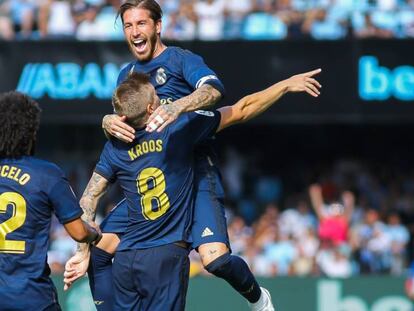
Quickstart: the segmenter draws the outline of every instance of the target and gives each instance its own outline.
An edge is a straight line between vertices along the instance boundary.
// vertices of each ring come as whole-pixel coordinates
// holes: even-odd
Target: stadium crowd
[[[159,0],[164,12],[164,21],[163,37],[172,40],[226,40],[231,39],[264,40],[299,39],[308,38],[332,40],[346,38],[405,38],[414,37],[414,0],[409,0]],[[118,8],[122,0],[0,0],[0,39],[12,40],[30,39],[34,40],[43,39],[114,40],[123,40],[122,29],[120,22],[115,23]]]
[[[284,276],[317,276],[342,277],[365,274],[386,274],[401,275],[406,272],[412,256],[409,252],[410,237],[414,220],[414,173],[407,171],[397,171],[386,166],[379,168],[359,160],[340,160],[318,174],[317,183],[308,182],[309,178],[294,175],[297,183],[304,185],[301,189],[291,186],[287,177],[270,174],[257,163],[253,164],[239,152],[229,149],[222,171],[229,200],[227,214],[232,251],[246,260],[256,275],[265,277]],[[60,273],[67,258],[72,255],[76,246],[57,222],[53,226],[49,261],[54,272]],[[69,176],[77,192],[81,193],[84,181],[86,183],[88,169],[76,167]],[[101,208],[100,219],[121,197],[120,192],[115,188],[111,193]],[[192,264],[191,275],[206,274],[195,252],[191,253]]]

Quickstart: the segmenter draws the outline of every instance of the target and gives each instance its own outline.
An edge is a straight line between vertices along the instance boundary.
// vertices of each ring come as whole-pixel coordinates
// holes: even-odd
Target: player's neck
[[[167,46],[163,44],[164,43],[160,40],[157,40],[157,41],[153,55],[153,59],[154,59],[163,53],[167,48]]]

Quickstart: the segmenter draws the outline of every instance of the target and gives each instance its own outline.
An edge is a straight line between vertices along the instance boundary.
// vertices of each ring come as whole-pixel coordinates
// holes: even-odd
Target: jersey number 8
[[[150,167],[152,168],[147,168],[141,171],[137,179],[137,184],[138,192],[141,196],[141,201],[142,213],[144,217],[148,220],[155,220],[163,215],[167,212],[170,207],[170,202],[168,196],[165,192],[166,188],[166,184],[165,177],[162,171],[158,168]],[[150,182],[152,185],[151,189],[149,186]],[[155,206],[153,209],[153,202],[155,202]]]

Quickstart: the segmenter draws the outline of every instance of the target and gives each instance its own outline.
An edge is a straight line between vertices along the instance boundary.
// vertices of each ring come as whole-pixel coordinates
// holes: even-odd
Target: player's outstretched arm
[[[265,111],[276,102],[285,94],[289,92],[305,92],[314,97],[318,97],[320,94],[319,88],[320,90],[321,86],[317,80],[313,78],[313,77],[321,72],[321,69],[317,69],[312,71],[296,75],[277,83],[262,91],[246,96],[237,102],[236,104],[218,109],[221,114],[221,120],[220,125],[217,131],[219,131],[234,124],[247,121],[259,115]]]
[[[149,133],[155,131],[160,132],[167,126],[176,120],[181,113],[188,112],[210,107],[217,103],[221,99],[222,95],[216,88],[208,84],[204,84],[189,95],[179,99],[170,104],[158,107],[150,116],[147,123],[148,125],[146,129]]]

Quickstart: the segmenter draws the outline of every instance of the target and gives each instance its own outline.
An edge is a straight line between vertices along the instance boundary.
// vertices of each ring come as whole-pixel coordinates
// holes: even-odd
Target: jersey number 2
[[[25,252],[25,241],[6,240],[6,235],[14,231],[23,225],[25,221],[26,217],[26,202],[24,198],[20,194],[13,192],[6,192],[0,195],[0,213],[5,214],[7,211],[7,209],[10,205],[12,209],[12,216],[7,220],[0,224],[0,253],[10,253],[21,254]]]
[[[168,196],[165,192],[166,188],[166,184],[165,177],[163,173],[160,169],[152,167],[153,168],[147,168],[141,171],[137,179],[137,185],[138,191],[141,196],[141,201],[142,213],[147,220],[155,220],[163,215],[167,212],[170,207],[170,202]],[[149,183],[151,183],[153,187],[149,188]],[[155,206],[153,209],[153,202],[155,202]]]

